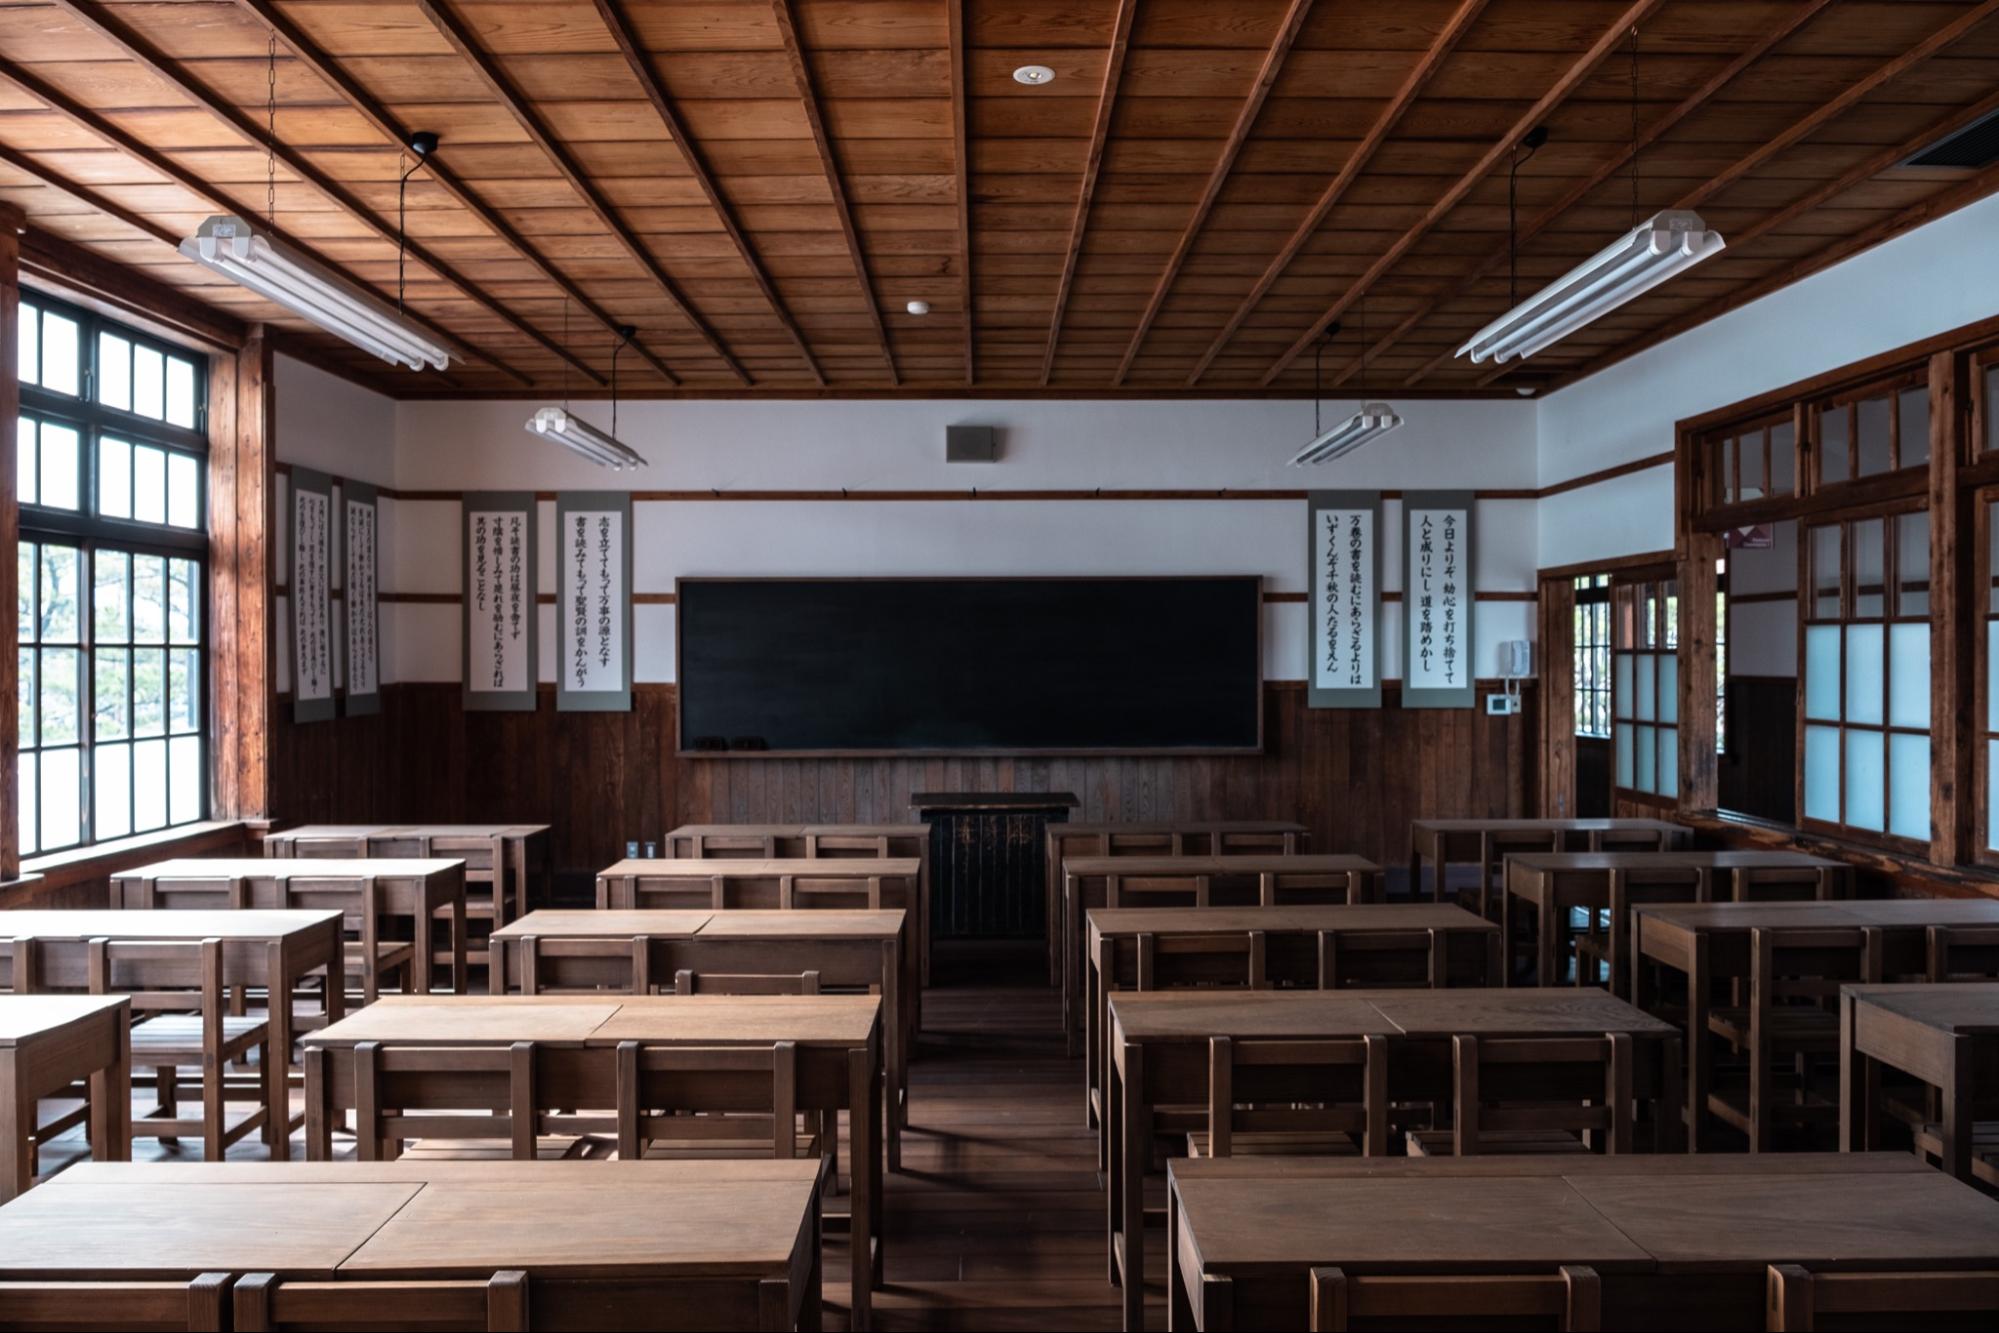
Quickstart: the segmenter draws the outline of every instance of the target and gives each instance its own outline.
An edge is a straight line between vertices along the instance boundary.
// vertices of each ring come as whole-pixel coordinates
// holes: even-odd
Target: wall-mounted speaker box
[[[946,427],[946,447],[947,463],[988,463],[997,461],[998,449],[998,435],[995,426],[955,425]]]

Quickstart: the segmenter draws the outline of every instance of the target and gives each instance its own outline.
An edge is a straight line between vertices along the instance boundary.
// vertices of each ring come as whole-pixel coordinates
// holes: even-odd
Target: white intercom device
[[[1487,696],[1486,709],[1489,715],[1504,716],[1521,712],[1520,680],[1533,675],[1532,644],[1525,640],[1508,640],[1499,645],[1499,673],[1504,681],[1504,693]]]

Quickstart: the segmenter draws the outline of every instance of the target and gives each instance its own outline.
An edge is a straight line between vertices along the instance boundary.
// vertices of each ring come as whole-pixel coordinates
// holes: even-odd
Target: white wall
[[[1348,461],[1303,472],[1284,464],[1312,432],[1309,402],[919,401],[637,402],[621,409],[617,432],[652,462],[639,474],[607,474],[523,430],[532,403],[409,402],[399,405],[396,486],[406,490],[629,488],[655,492],[814,491],[1214,490],[1329,488],[1529,489],[1535,465],[1532,404],[1417,402],[1402,407],[1408,426]],[[1129,574],[1259,573],[1268,591],[1305,592],[1305,511],[1300,500],[951,500],[671,500],[636,505],[635,592],[670,593],[677,577],[698,575]],[[458,592],[458,504],[445,500],[401,502],[392,559],[396,592]],[[1533,501],[1499,500],[1479,505],[1477,589],[1531,592],[1535,570]],[[460,673],[459,607],[448,604],[398,604],[384,609],[396,623],[393,680],[452,680]],[[1266,606],[1266,676],[1293,680],[1303,675],[1306,607],[1300,602]],[[635,607],[636,679],[672,680],[673,607]],[[1477,607],[1476,642],[1481,674],[1494,675],[1499,641],[1533,637],[1531,605],[1488,600]],[[944,463],[944,428],[955,423],[999,426],[1002,461],[987,466]],[[542,586],[551,583],[553,504],[542,503]],[[1391,551],[1383,586],[1400,588],[1399,556]],[[579,413],[608,426],[608,406],[591,402]],[[1390,501],[1383,519],[1399,533],[1400,505]],[[1329,420],[1352,413],[1355,404],[1327,403]],[[553,608],[543,608],[545,643],[553,640]],[[1399,653],[1391,646],[1383,670],[1399,673]],[[553,680],[553,659],[545,652],[541,678]],[[1390,644],[1400,626],[1390,607]]]
[[[1675,422],[1999,313],[1999,195],[1957,211],[1658,345],[1542,400],[1539,413],[1538,484],[1543,486],[1672,449]],[[1552,566],[1659,549],[1672,545],[1673,469],[1665,466],[1546,499],[1541,504],[1539,564]]]

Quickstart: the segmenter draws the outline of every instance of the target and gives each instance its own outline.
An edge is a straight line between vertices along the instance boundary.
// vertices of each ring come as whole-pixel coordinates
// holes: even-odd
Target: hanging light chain
[[[1630,118],[1631,138],[1630,165],[1631,223],[1634,228],[1639,224],[1639,71],[1638,30],[1635,25],[1630,29],[1628,41],[1628,55],[1630,75]]]
[[[267,222],[275,229],[275,210],[276,196],[275,185],[277,136],[275,123],[277,102],[277,61],[278,42],[274,29],[269,36],[267,60],[267,181],[266,214]]]

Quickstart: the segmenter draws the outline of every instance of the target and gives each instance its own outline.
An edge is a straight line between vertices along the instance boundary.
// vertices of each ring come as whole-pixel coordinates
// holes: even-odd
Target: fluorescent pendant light
[[[530,432],[554,441],[592,462],[614,470],[635,469],[646,465],[646,460],[613,436],[576,417],[563,408],[550,406],[540,409],[525,423]]]
[[[1699,214],[1690,210],[1666,210],[1641,223],[1587,261],[1484,327],[1457,351],[1475,363],[1500,362],[1531,356],[1688,268],[1721,252],[1726,244],[1719,233],[1709,229]]]
[[[1345,422],[1322,432],[1289,462],[1294,466],[1328,462],[1350,453],[1402,425],[1404,420],[1387,404],[1379,401],[1364,403],[1360,411]]]
[[[441,370],[449,365],[448,350],[386,302],[335,273],[239,215],[210,216],[178,248],[182,254],[384,360],[418,370],[429,366]]]

